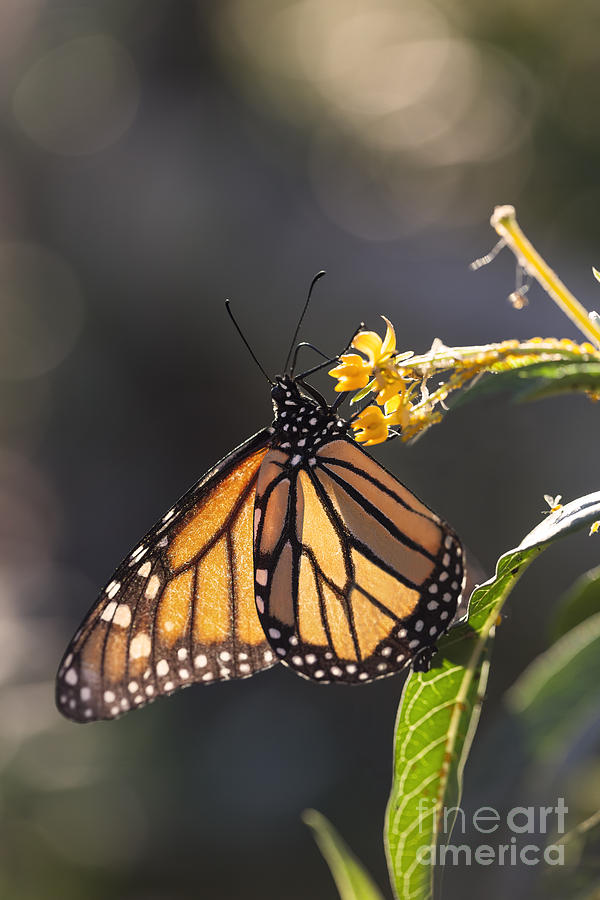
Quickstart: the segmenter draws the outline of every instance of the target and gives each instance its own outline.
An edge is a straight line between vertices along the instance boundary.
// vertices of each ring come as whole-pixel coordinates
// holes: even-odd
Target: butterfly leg
[[[438,650],[437,646],[433,645],[434,646],[427,647],[421,650],[415,657],[413,661],[413,672],[428,672],[432,666],[432,660]]]

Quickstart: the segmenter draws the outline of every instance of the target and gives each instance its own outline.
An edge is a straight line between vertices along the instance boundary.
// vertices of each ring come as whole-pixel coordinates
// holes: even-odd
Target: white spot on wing
[[[146,553],[148,548],[142,544],[135,549],[131,554],[130,565],[139,562],[143,557]]]
[[[127,604],[119,604],[117,607],[112,620],[113,624],[123,627],[128,627],[131,622],[131,610]]]
[[[166,659],[161,659],[156,666],[156,672],[158,676],[165,676],[169,671],[169,665]]]
[[[132,659],[136,659],[149,656],[151,651],[151,641],[150,636],[146,633],[140,632],[132,640],[130,644],[130,656]]]
[[[154,599],[159,591],[160,585],[160,580],[157,575],[153,575],[149,580],[146,587],[145,592],[145,597],[148,599]]]
[[[118,605],[116,601],[112,601],[107,604],[101,615],[101,619],[108,622],[112,621],[113,615]]]
[[[116,595],[120,588],[120,582],[113,581],[107,586],[106,593],[109,599],[112,599]]]

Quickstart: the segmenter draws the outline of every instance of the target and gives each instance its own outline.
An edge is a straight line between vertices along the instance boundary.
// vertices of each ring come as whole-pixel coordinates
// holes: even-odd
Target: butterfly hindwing
[[[379,464],[343,434],[343,422],[325,424],[325,429],[309,434],[300,453],[282,441],[267,453],[259,477],[256,502],[258,526],[255,532],[256,586],[258,611],[265,633],[279,658],[302,676],[322,682],[366,682],[395,672],[426,655],[454,618],[464,578],[461,544],[450,528]]]
[[[194,682],[210,682],[252,675],[277,661],[257,617],[254,596],[252,533],[255,488],[270,433],[265,429],[230,454],[201,479],[154,527],[122,563],[78,631],[63,657],[57,681],[57,705],[62,713],[77,721],[113,718],[121,713]]]

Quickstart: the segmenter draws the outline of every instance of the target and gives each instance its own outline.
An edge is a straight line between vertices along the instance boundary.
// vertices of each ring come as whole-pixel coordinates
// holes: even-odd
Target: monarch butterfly
[[[216,464],[162,518],[122,562],[66,650],[57,675],[56,705],[65,716],[80,723],[112,718],[186,685],[244,678],[280,662],[314,683],[364,683],[395,673],[412,663],[415,668],[427,669],[438,637],[447,630],[455,615],[464,580],[463,550],[456,533],[349,437],[349,425],[322,396],[287,365],[285,373],[270,383],[275,420]]]

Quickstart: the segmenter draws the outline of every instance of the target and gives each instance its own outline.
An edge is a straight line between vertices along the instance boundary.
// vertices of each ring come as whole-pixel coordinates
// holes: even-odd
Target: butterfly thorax
[[[271,392],[275,416],[272,426],[272,446],[303,457],[309,457],[323,444],[333,439],[347,434],[348,424],[332,410],[319,404],[314,400],[302,394],[298,386],[290,376],[285,375],[277,378]]]

